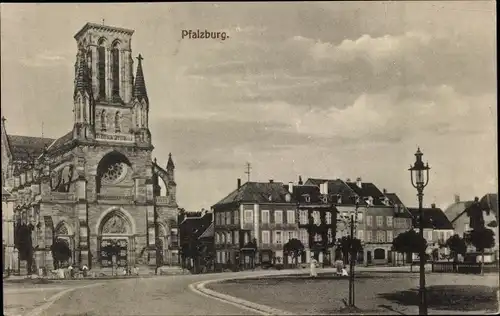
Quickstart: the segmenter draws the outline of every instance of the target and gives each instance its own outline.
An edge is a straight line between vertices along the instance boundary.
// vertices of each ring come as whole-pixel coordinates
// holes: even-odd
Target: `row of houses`
[[[243,184],[238,178],[235,190],[211,207],[210,217],[213,221],[209,231],[213,236],[213,259],[216,266],[251,266],[253,261],[257,264],[265,264],[266,262],[283,263],[291,262],[291,258],[285,255],[283,247],[291,238],[300,239],[306,249],[299,261],[306,264],[314,257],[321,263],[328,265],[341,256],[335,245],[335,239],[349,235],[349,219],[356,213],[355,236],[363,242],[363,251],[358,254],[358,261],[364,265],[381,264],[402,264],[403,256],[391,251],[393,239],[401,233],[413,228],[419,229],[418,216],[418,208],[407,207],[395,193],[389,192],[385,189],[380,190],[376,185],[358,178],[354,181],[337,179],[320,179],[312,178],[303,182],[300,176],[297,183],[291,182],[287,184],[270,180],[266,182],[247,182]],[[449,250],[440,246],[455,233],[452,222],[444,211],[433,204],[425,210],[424,236],[429,244],[428,251],[436,249],[444,256]],[[307,225],[316,225],[315,233],[308,235]],[[195,219],[185,221],[185,225],[193,226]],[[207,235],[204,230],[198,233]],[[254,243],[253,248],[249,246]]]

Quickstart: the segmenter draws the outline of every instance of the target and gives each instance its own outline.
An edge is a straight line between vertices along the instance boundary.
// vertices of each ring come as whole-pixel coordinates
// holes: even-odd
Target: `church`
[[[153,147],[149,124],[149,103],[142,63],[142,55],[138,55],[136,68],[132,57],[131,42],[134,30],[91,23],[87,23],[74,37],[77,44],[73,100],[73,126],[67,133],[56,139],[26,136],[9,135],[6,119],[2,117],[1,130],[2,186],[11,194],[14,202],[14,221],[18,223],[31,224],[34,261],[37,267],[53,268],[54,264],[50,248],[53,242],[58,239],[64,240],[72,251],[70,261],[75,267],[86,265],[90,268],[106,268],[112,265],[123,267],[138,265],[179,265],[176,189],[174,173],[175,166],[170,154],[166,165],[160,165],[152,156]],[[103,249],[110,244],[120,249],[113,258]],[[62,106],[61,111],[67,110]]]

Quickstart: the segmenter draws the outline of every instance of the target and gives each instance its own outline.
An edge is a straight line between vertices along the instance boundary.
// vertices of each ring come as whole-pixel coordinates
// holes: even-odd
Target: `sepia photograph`
[[[142,3],[0,3],[0,48],[3,316],[292,315],[494,315],[500,311],[498,197],[496,0],[468,1],[173,2]]]

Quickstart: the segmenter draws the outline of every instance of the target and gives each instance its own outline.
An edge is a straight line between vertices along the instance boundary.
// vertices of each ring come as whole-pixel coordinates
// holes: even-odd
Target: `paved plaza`
[[[332,276],[332,269],[322,269],[319,277],[313,280],[307,276],[307,269],[302,270],[257,271],[195,275],[162,276],[150,278],[136,278],[116,280],[102,280],[54,281],[44,284],[20,284],[4,283],[4,315],[44,315],[233,315],[248,315],[265,314],[237,305],[235,299],[230,303],[193,292],[190,285],[204,281],[219,280],[205,285],[209,289],[251,302],[295,314],[337,314],[344,306],[342,300],[348,297],[348,280]],[[356,282],[356,305],[366,313],[387,314],[417,314],[416,289],[418,285],[418,273],[410,273],[401,268],[391,272],[383,268],[379,269],[361,268]],[[475,275],[433,274],[429,273],[426,278],[429,291],[429,314],[456,314],[460,312],[470,313],[496,309],[496,292],[499,283],[496,275],[479,276]]]
[[[206,286],[212,290],[264,305],[298,314],[336,314],[341,312],[345,306],[343,299],[348,302],[348,279],[337,277],[330,273],[320,275],[317,279],[312,279],[308,276],[284,276],[227,281],[222,283],[214,283]],[[497,310],[498,275],[484,275],[427,274],[428,301],[430,314],[464,313],[488,311],[492,312]],[[360,272],[356,280],[356,306],[366,313],[389,314],[418,314],[418,294],[419,274],[415,273]]]

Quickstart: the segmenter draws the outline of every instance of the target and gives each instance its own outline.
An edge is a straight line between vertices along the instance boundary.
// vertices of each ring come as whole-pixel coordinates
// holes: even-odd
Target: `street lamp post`
[[[415,154],[416,158],[414,165],[409,168],[412,186],[416,188],[418,193],[417,193],[419,205],[419,232],[421,240],[424,240],[424,229],[423,200],[423,190],[429,181],[429,172],[430,168],[426,162],[425,166],[422,160],[423,155],[419,147]],[[425,282],[425,247],[421,246],[419,250],[420,264],[420,274],[419,303],[419,315],[427,315],[427,304]]]

